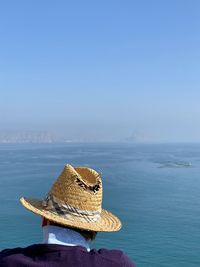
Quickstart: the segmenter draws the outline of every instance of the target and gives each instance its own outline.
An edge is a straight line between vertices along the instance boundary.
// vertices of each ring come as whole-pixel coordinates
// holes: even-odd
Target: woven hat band
[[[80,221],[87,222],[96,222],[100,219],[101,215],[101,210],[93,211],[88,211],[79,209],[72,206],[61,201],[53,195],[51,194],[49,194],[45,200],[43,200],[42,206],[47,210],[52,212],[64,218],[69,219],[75,219],[75,220],[79,219]]]

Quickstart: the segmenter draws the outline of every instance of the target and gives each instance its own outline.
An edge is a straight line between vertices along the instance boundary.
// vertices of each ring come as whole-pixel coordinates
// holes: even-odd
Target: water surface
[[[121,231],[117,233],[100,233],[92,246],[98,248],[102,247],[122,249],[136,262],[138,267],[195,267],[200,266],[200,183],[200,145],[193,144],[165,145],[104,144],[78,144],[14,145],[0,145],[0,199],[1,203],[0,224],[0,249],[7,247],[26,246],[33,243],[40,243],[42,239],[40,218],[25,210],[20,204],[18,200],[20,196],[44,197],[54,180],[59,174],[66,163],[91,167],[102,173],[104,186],[104,197],[103,206],[119,216],[124,224]]]

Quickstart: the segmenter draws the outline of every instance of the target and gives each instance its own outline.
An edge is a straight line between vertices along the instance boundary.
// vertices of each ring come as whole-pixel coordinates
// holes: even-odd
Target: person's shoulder
[[[0,252],[0,258],[13,255],[23,253],[27,253],[25,252],[29,253],[33,251],[41,251],[42,249],[47,247],[47,245],[45,244],[34,244],[30,245],[26,247],[22,247],[8,248],[4,249],[1,251]]]
[[[0,252],[0,267],[9,267],[20,266],[24,266],[24,262],[28,263],[25,265],[27,266],[33,266],[28,264],[30,263],[28,262],[32,262],[32,256],[39,253],[39,251],[44,247],[41,245],[34,244],[27,247],[23,247],[9,248],[5,249]]]
[[[126,267],[136,267],[136,266],[126,254],[121,250],[111,249],[113,250],[103,248],[101,249],[99,249],[98,252],[101,256],[109,260],[118,263],[116,264],[121,264],[121,266]]]
[[[9,266],[12,266],[13,259],[13,255],[16,255],[22,252],[20,251],[23,249],[19,248],[14,248],[10,249],[5,249],[1,251],[0,252],[0,266],[2,267],[7,266],[5,267]]]
[[[0,252],[0,260],[3,256],[4,257],[14,254],[21,252],[23,249],[23,248],[18,247],[16,248],[10,248],[4,249],[1,251]]]
[[[4,249],[1,251],[0,252],[0,267],[2,262],[3,261],[9,260],[14,258],[18,255],[23,255],[21,254],[25,255],[29,249],[36,247],[38,246],[36,245],[32,245],[27,247],[22,248],[24,247],[8,248]]]

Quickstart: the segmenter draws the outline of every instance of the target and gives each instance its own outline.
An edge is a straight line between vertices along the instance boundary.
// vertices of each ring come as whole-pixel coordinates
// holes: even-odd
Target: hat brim
[[[26,208],[34,213],[43,217],[44,217],[49,220],[65,226],[68,226],[80,229],[99,232],[109,232],[118,231],[120,230],[122,225],[121,222],[116,216],[104,209],[103,208],[100,216],[100,219],[96,222],[87,222],[79,221],[78,218],[72,219],[73,218],[68,219],[64,218],[61,216],[55,213],[45,209],[42,204],[44,200],[34,199],[29,199],[22,197],[20,200],[21,204]]]

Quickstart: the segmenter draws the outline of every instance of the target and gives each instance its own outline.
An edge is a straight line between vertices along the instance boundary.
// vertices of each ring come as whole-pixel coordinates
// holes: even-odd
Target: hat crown
[[[90,168],[86,167],[74,167],[68,164],[67,164],[53,185],[48,195],[52,195],[62,202],[72,206],[72,207],[77,208],[82,210],[93,211],[101,210],[102,200],[102,184],[100,175],[94,170]]]

